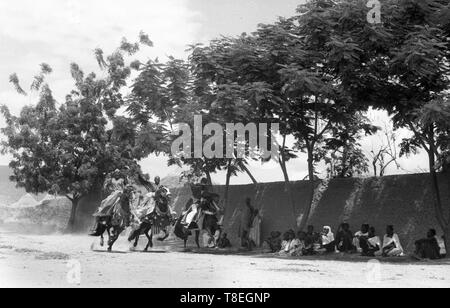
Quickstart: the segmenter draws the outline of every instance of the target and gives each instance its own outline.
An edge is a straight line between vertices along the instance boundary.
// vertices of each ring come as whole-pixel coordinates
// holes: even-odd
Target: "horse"
[[[163,238],[157,240],[163,241],[167,238],[169,234],[166,229],[169,226],[173,224],[173,220],[171,210],[169,206],[170,198],[170,193],[169,189],[161,185],[156,192],[154,198],[155,203],[155,207],[153,211],[140,219],[141,223],[139,224],[138,228],[133,231],[130,235],[128,239],[129,242],[134,242],[132,247],[136,248],[138,244],[141,235],[145,235],[147,237],[148,241],[147,245],[144,250],[147,253],[148,249],[153,247],[153,235],[157,233],[156,230],[164,230],[167,235]]]
[[[220,231],[219,221],[216,214],[214,214],[208,210],[210,205],[212,205],[212,200],[204,200],[200,202],[200,209],[202,210],[203,220],[201,224],[197,226],[198,222],[192,223],[195,224],[194,228],[190,228],[182,223],[185,215],[180,216],[174,226],[174,233],[176,236],[184,241],[184,248],[187,249],[187,242],[190,235],[192,235],[192,231],[195,231],[195,241],[198,248],[200,248],[199,237],[201,231],[207,231],[210,237],[214,237],[217,231]],[[191,199],[186,207],[187,209],[189,206],[189,204],[193,205],[193,200]]]
[[[92,234],[89,235],[96,237],[100,237],[100,244],[103,248],[104,244],[104,233],[107,232],[108,236],[108,252],[111,252],[114,244],[118,239],[121,233],[127,228],[130,223],[132,215],[130,209],[130,204],[132,200],[134,188],[130,186],[124,189],[120,196],[118,200],[111,209],[110,213],[107,215],[100,216],[96,218],[96,228]]]

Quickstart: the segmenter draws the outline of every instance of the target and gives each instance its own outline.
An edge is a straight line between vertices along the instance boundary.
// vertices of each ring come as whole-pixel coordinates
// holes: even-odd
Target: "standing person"
[[[261,227],[262,217],[259,210],[255,209],[252,216],[253,216],[252,221],[252,225],[250,229],[249,239],[250,239],[252,245],[256,247],[261,247]]]
[[[399,236],[394,232],[394,228],[392,225],[388,225],[386,231],[386,235],[384,236],[383,243],[382,253],[383,257],[399,257],[404,256],[404,251],[399,239]]]
[[[441,258],[445,258],[447,255],[445,244],[445,237],[444,235],[440,237],[436,236],[436,240],[438,241],[438,244],[440,248],[440,256]]]
[[[251,198],[246,198],[245,203],[245,204],[242,209],[241,214],[241,218],[239,231],[239,235],[241,239],[241,247],[246,248],[250,250],[252,249],[252,245],[250,239],[250,231],[252,227],[254,217],[255,209],[252,205],[251,202]]]

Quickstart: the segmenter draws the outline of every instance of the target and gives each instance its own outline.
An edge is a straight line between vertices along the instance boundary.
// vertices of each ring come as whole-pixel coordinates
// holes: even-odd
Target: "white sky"
[[[272,22],[279,16],[291,16],[296,7],[302,0],[154,0],[129,0],[125,2],[116,0],[23,0],[7,1],[0,1],[0,103],[8,105],[14,114],[27,104],[35,102],[36,96],[22,97],[16,94],[8,81],[9,75],[14,72],[18,74],[23,87],[29,85],[33,76],[38,72],[40,63],[44,62],[50,64],[55,71],[48,80],[57,100],[61,101],[73,86],[68,65],[73,62],[78,63],[86,73],[97,69],[92,51],[99,46],[107,52],[118,46],[122,36],[134,40],[141,30],[147,33],[155,44],[155,48],[145,50],[138,55],[144,59],[158,57],[162,59],[169,55],[177,57],[185,57],[186,45],[206,41],[221,35],[234,35],[255,30],[258,23]],[[251,166],[251,170],[259,182],[279,181],[284,180],[279,166],[269,164],[262,166],[257,163]],[[167,168],[165,157],[151,157],[142,162],[143,169],[152,176],[174,174],[180,172],[175,168]],[[426,169],[426,157],[422,155],[401,160],[402,170],[390,169],[388,174],[411,172],[419,172]],[[305,156],[289,163],[288,167],[292,181],[303,179],[307,174]],[[369,151],[378,142],[376,137],[363,140],[364,148]],[[375,112],[370,115],[380,126],[387,117],[381,113]],[[232,180],[232,184],[250,183],[246,175],[242,175]],[[225,174],[217,174],[213,180],[218,183],[224,183]],[[0,165],[8,165],[9,157],[0,155]],[[0,126],[4,125],[4,119],[0,119]],[[319,165],[319,172],[324,169]]]

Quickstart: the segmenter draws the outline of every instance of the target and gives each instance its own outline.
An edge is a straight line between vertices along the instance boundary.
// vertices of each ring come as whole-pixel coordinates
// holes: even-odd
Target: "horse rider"
[[[189,228],[194,221],[196,223],[198,228],[201,228],[201,222],[203,215],[216,215],[219,210],[218,206],[216,204],[214,199],[218,197],[218,195],[211,192],[212,188],[212,185],[208,184],[208,180],[206,178],[202,178],[199,184],[191,184],[192,197],[191,201],[187,204],[186,209],[182,223]]]
[[[96,217],[96,223],[93,229],[94,230],[92,234],[95,234],[95,230],[97,230],[99,222],[99,219],[107,217],[112,217],[115,205],[119,202],[122,195],[123,195],[124,191],[128,184],[128,180],[126,176],[124,176],[120,170],[116,169],[115,171],[107,176],[103,189],[109,196],[102,201],[100,206],[96,212],[93,216]]]
[[[154,179],[154,183],[150,183],[151,185],[151,191],[155,193],[157,192],[162,185],[161,184],[161,178],[158,176],[157,175]]]
[[[156,194],[162,186],[161,184],[161,180],[159,176],[155,176],[153,184],[151,181],[146,181],[145,185],[149,191],[147,194],[145,194],[140,202],[138,219],[139,218],[144,217],[149,214],[153,212],[155,209],[155,200]]]

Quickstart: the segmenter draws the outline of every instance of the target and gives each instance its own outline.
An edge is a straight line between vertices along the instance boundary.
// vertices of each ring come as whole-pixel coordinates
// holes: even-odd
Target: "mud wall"
[[[393,224],[406,249],[410,252],[414,247],[414,241],[424,236],[429,228],[435,228],[439,234],[443,234],[437,223],[435,217],[428,175],[424,174],[413,175],[391,176],[380,178],[356,179],[340,179],[316,183],[314,188],[307,182],[296,182],[291,184],[296,208],[292,208],[284,183],[273,183],[230,187],[229,202],[225,215],[225,229],[236,246],[238,242],[238,233],[240,221],[240,210],[243,206],[246,197],[251,197],[255,206],[260,210],[263,216],[262,227],[262,238],[268,237],[271,231],[278,231],[283,232],[291,228],[296,228],[296,222],[301,218],[313,192],[314,200],[313,209],[308,222],[315,226],[316,230],[320,230],[325,224],[331,226],[335,232],[340,222],[347,222],[351,224],[352,231],[356,232],[363,223],[368,223],[375,227],[379,236],[383,235],[387,225]],[[175,208],[180,213],[190,196],[190,189],[185,187],[173,190]],[[444,205],[449,203],[447,191],[443,185],[444,197]],[[223,196],[224,186],[215,187],[216,192]]]

